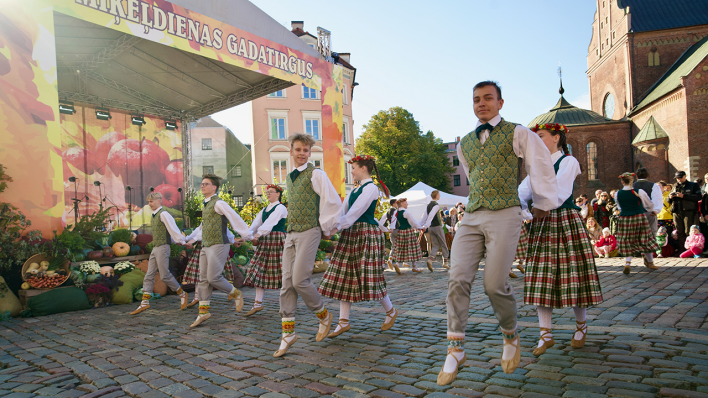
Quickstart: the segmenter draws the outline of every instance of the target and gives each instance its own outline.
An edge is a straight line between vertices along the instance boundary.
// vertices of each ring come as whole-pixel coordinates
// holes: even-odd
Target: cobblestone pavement
[[[572,309],[554,311],[555,346],[539,358],[530,354],[539,337],[534,308],[522,305],[523,278],[512,279],[518,301],[522,343],[522,365],[510,376],[500,370],[501,339],[489,302],[482,292],[482,271],[474,285],[466,345],[468,359],[453,385],[442,387],[435,382],[446,351],[445,305],[447,274],[437,263],[435,273],[414,274],[405,269],[402,277],[386,271],[392,303],[401,311],[393,329],[382,333],[383,310],[378,303],[362,303],[352,306],[350,333],[315,343],[316,319],[300,301],[295,328],[300,338],[284,358],[272,358],[280,337],[281,326],[278,312],[278,292],[268,291],[264,300],[265,310],[250,318],[236,314],[224,295],[215,295],[212,302],[212,318],[195,330],[188,327],[197,315],[196,307],[180,312],[176,295],[153,301],[151,309],[137,316],[128,316],[134,304],[27,319],[16,319],[0,325],[0,396],[113,397],[238,397],[243,396],[288,397],[333,396],[343,398],[368,396],[381,397],[476,397],[480,396],[535,397],[708,397],[708,260],[656,259],[661,270],[649,271],[636,259],[630,276],[621,274],[623,259],[601,259],[598,264],[605,302],[588,311],[589,331],[585,348],[573,350],[569,344],[575,324]],[[247,287],[245,313],[253,302],[254,290]],[[327,307],[337,315],[338,304],[327,300]]]

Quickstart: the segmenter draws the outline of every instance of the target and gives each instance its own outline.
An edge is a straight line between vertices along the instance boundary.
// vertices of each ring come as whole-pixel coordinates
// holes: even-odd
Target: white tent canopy
[[[406,198],[408,202],[408,210],[416,219],[421,220],[426,213],[428,203],[431,201],[430,195],[435,189],[422,182],[419,182],[408,190],[395,197],[395,199]],[[458,203],[467,204],[468,198],[466,197],[449,194],[441,191],[440,194],[440,199],[437,201],[441,208],[452,208]]]

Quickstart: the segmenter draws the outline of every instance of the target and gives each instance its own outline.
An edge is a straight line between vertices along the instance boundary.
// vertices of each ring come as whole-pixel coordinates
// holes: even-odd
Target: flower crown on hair
[[[632,177],[633,179],[636,175],[634,174],[636,173],[626,172],[618,176],[618,178]]]
[[[568,130],[566,126],[561,124],[555,123],[556,124],[548,123],[547,124],[543,124],[541,125],[537,124],[532,128],[530,129],[534,132],[538,132],[540,130],[557,131],[562,132],[566,134],[568,133]]]
[[[265,190],[271,189],[271,188],[276,190],[276,191],[281,193],[283,192],[283,188],[277,185],[273,184],[270,184],[265,187]]]
[[[359,155],[353,158],[348,161],[349,164],[352,164],[356,162],[365,161],[375,161],[375,159],[373,156],[367,155]]]

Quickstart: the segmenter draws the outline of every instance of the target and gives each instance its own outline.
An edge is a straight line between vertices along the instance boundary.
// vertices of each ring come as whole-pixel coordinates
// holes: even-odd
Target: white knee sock
[[[443,372],[450,373],[454,372],[459,362],[464,356],[464,351],[451,351],[446,357],[445,363],[443,367]]]
[[[644,257],[645,258],[647,262],[653,262],[653,257],[652,253],[643,253]]]
[[[387,295],[382,299],[381,298],[380,302],[386,312],[390,311],[393,307],[393,306],[390,299],[388,295]]]
[[[265,289],[257,287],[256,289],[256,293],[255,300],[257,303],[254,303],[254,307],[258,307],[262,306],[262,302],[264,297]]]
[[[573,307],[574,312],[576,317],[576,322],[578,323],[587,321],[586,320],[586,316],[587,308]],[[584,331],[580,332],[582,331],[576,331],[574,335],[575,340],[581,340],[586,332],[587,328],[587,327],[586,323],[581,329]]]
[[[626,259],[625,257],[626,263],[630,263],[632,259],[631,255],[630,257],[626,257]]]
[[[537,311],[539,319],[539,326],[543,328],[551,329],[552,325],[552,308],[548,307],[537,306]],[[538,347],[543,346],[543,340],[549,340],[553,335],[549,332],[545,335],[543,330],[539,333],[545,338],[539,340]]]
[[[340,305],[339,322],[336,327],[334,331],[339,331],[343,326],[347,326],[349,323],[349,319],[351,307],[351,303],[349,302],[340,301]]]

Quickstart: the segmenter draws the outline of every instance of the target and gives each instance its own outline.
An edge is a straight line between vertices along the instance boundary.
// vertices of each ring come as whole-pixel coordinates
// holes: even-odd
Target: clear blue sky
[[[596,2],[588,0],[530,0],[403,1],[396,0],[316,1],[250,0],[277,21],[289,28],[291,20],[303,20],[306,30],[316,35],[317,25],[332,31],[333,52],[351,52],[351,64],[357,68],[356,80],[360,85],[354,89],[353,112],[355,137],[362,133],[364,126],[377,111],[399,106],[409,110],[419,122],[423,132],[429,130],[447,142],[474,129],[477,120],[472,109],[472,87],[480,80],[497,80],[502,87],[505,104],[501,114],[508,120],[526,125],[537,115],[547,112],[559,99],[557,67],[562,64],[565,98],[578,107],[589,108],[589,96],[586,55],[591,36]],[[249,143],[252,139],[240,135],[238,109],[217,114],[216,119],[231,128],[243,142]]]

